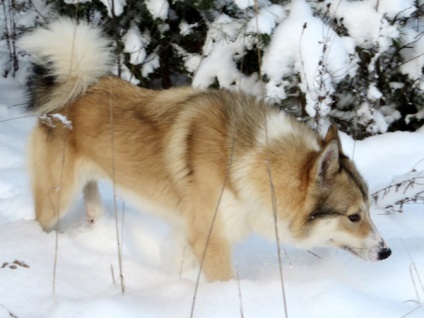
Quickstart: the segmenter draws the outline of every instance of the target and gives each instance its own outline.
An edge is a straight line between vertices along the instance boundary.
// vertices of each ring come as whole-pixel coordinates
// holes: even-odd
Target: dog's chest
[[[219,206],[218,212],[228,239],[230,243],[234,243],[243,239],[250,234],[252,230],[247,217],[247,213],[246,208],[242,202],[236,198],[232,192],[225,189]]]

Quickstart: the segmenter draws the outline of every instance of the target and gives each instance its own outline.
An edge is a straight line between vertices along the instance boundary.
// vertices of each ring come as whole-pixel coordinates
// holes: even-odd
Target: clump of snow
[[[248,9],[252,7],[256,7],[260,8],[262,7],[269,6],[271,3],[271,1],[267,0],[233,0],[236,5],[242,10],[244,10]]]
[[[386,132],[388,128],[388,124],[384,116],[380,110],[375,108],[371,106],[369,102],[363,102],[359,109],[357,111],[357,115],[360,122],[366,124],[367,128],[368,133],[373,134],[382,133]],[[374,123],[371,125],[367,125],[368,123]]]
[[[339,81],[349,73],[349,69],[353,67],[351,56],[354,52],[351,44],[338,36],[319,19],[313,16],[310,6],[303,0],[291,2],[290,10],[291,14],[279,24],[272,36],[271,42],[264,55],[262,67],[262,72],[268,76],[269,80],[266,86],[266,96],[270,101],[287,98],[285,88],[290,83],[284,82],[284,78],[294,73],[299,73],[302,79],[301,88],[306,94],[307,103],[306,110],[310,116],[314,116],[318,105],[321,113],[329,112],[330,96],[334,90],[332,83]]]
[[[15,22],[17,27],[23,29],[30,28],[34,26],[34,22],[42,16],[44,17],[49,15],[52,5],[47,3],[43,0],[31,0],[31,9],[24,12],[24,14],[19,14],[15,15]],[[87,0],[90,1],[92,0]]]
[[[58,113],[53,113],[55,114],[44,114],[41,116],[40,117],[40,121],[44,123],[46,125],[51,128],[55,128],[56,126],[54,122],[54,119],[57,119],[66,129],[73,130],[72,122],[68,120],[68,118],[67,117],[63,115]]]
[[[194,28],[198,27],[198,23],[189,24],[184,20],[183,19],[179,25],[180,33],[182,36],[186,36],[192,34]]]
[[[387,20],[383,19],[384,13],[376,10],[376,1],[371,0],[353,2],[349,1],[338,1],[337,3],[331,2],[331,6],[329,8],[329,13],[331,17],[335,17],[339,19],[343,19],[343,24],[347,29],[350,35],[354,40],[357,46],[367,48],[371,48],[377,43],[379,43],[380,49],[384,52],[391,44],[391,39],[398,37],[399,33],[396,25],[390,26]],[[393,1],[396,2],[400,2],[397,0]]]
[[[157,19],[166,20],[168,15],[169,5],[168,1],[166,0],[145,0],[145,3],[149,11],[153,18]]]
[[[139,30],[137,26],[133,25],[124,36],[123,40],[125,48],[125,52],[130,53],[130,64],[137,65],[143,63],[146,57],[146,52],[145,48],[150,42],[150,35],[146,33],[142,35]]]
[[[412,79],[422,79],[422,69],[424,66],[424,39],[421,33],[416,31],[411,28],[405,28],[403,31],[403,40],[405,44],[408,44],[406,48],[401,51],[402,56],[405,61],[400,67],[402,73],[406,74]]]
[[[243,29],[244,24],[240,21],[232,18],[225,14],[222,14],[215,19],[208,33],[203,50],[203,56],[197,69],[194,75],[192,84],[196,87],[205,88],[212,84],[217,80],[221,86],[230,89],[236,89],[260,96],[262,93],[262,87],[258,81],[250,80],[246,81],[247,76],[243,74],[238,70],[235,61],[235,57],[242,56],[245,47],[249,47],[252,43],[252,39],[244,36]],[[196,63],[192,55],[191,62]],[[254,74],[249,78],[253,79],[256,75]],[[249,84],[249,86],[242,85]]]
[[[323,7],[329,3],[329,15],[342,21],[350,36],[358,47],[369,48],[374,48],[378,51],[369,66],[371,72],[374,69],[374,64],[380,54],[390,49],[393,45],[393,40],[400,39],[404,47],[400,52],[405,61],[400,67],[401,72],[408,75],[412,79],[417,79],[421,78],[422,72],[421,70],[424,65],[424,41],[420,31],[416,31],[412,25],[401,25],[398,20],[403,17],[410,17],[417,9],[413,0],[384,0],[380,1],[368,0],[362,1],[340,1],[336,3],[328,1],[320,5]],[[387,19],[396,19],[395,23]]]
[[[247,12],[248,20],[238,19],[224,14],[218,15],[210,27],[199,66],[194,74],[193,85],[200,87],[206,87],[216,82],[222,87],[240,90],[264,96],[271,102],[280,105],[288,97],[297,96],[292,88],[297,87],[306,99],[305,110],[310,117],[324,118],[334,110],[334,96],[338,84],[350,78],[356,78],[359,67],[363,67],[362,56],[358,53],[368,49],[372,50],[371,59],[368,63],[368,74],[377,74],[377,63],[388,62],[384,57],[393,53],[394,41],[404,47],[400,52],[405,61],[398,69],[412,79],[417,79],[416,88],[424,88],[422,77],[422,69],[424,65],[424,41],[419,29],[415,30],[416,26],[401,23],[401,18],[408,17],[417,9],[413,0],[403,0],[326,1],[312,2],[303,0],[291,1],[283,5],[275,5],[268,1],[255,2],[246,0],[235,1],[237,6]],[[394,110],[397,106],[392,103],[384,109],[370,109],[368,103],[384,98],[383,91],[379,91],[375,81],[371,80],[369,88],[364,92],[356,92],[368,99],[358,111],[364,120],[361,124],[367,122],[373,126],[368,128],[369,132],[384,132],[400,113]],[[261,67],[262,79],[257,73],[245,76],[236,64],[243,56],[247,50],[251,50],[256,45],[265,49]],[[269,36],[271,43],[263,45],[260,35]],[[253,84],[254,89],[241,85],[246,82]]]
[[[283,7],[279,5],[270,5],[272,6],[261,8],[258,13],[258,14],[253,17],[249,22],[246,27],[246,33],[252,33],[271,34],[277,24],[281,22],[286,16],[286,13]]]
[[[104,5],[107,8],[108,14],[111,17],[116,16],[120,16],[123,12],[126,5],[126,0],[113,0],[113,3],[112,0],[100,0]],[[113,12],[111,11],[114,10]]]
[[[151,41],[151,34],[147,31],[142,34],[137,26],[133,25],[124,36],[125,53],[126,52],[130,54],[130,64],[141,66],[141,73],[143,77],[147,77],[157,69],[160,65],[159,57],[157,52],[153,52],[147,55],[146,48]],[[139,81],[135,79],[131,72],[128,69],[124,68],[124,73],[122,77],[137,85]]]
[[[371,0],[367,0],[377,6],[378,2],[378,7],[376,8],[380,13],[389,17],[389,18],[393,18],[398,17],[398,18],[405,17],[409,17],[416,10],[415,3],[417,1],[411,0],[380,0],[377,2]]]
[[[152,52],[154,53],[149,54],[142,66],[142,75],[143,77],[147,77],[150,73],[154,72],[160,65],[159,57],[157,53],[156,52]]]
[[[75,4],[84,3],[91,2],[91,0],[65,0],[63,1],[67,4]]]
[[[243,10],[244,10],[250,7],[255,5],[255,0],[234,0],[234,1],[239,8]]]
[[[407,115],[405,118],[406,123],[409,123],[410,120],[414,118],[415,119],[419,120],[424,119],[424,109],[420,110],[420,111],[413,115]]]
[[[120,74],[120,77],[125,80],[135,85],[137,85],[139,84],[139,80],[136,79],[126,65],[121,65],[118,69],[118,65],[115,65],[112,71],[114,75]]]
[[[369,87],[368,89],[367,96],[369,100],[378,100],[384,96],[382,94],[375,85],[373,82]]]
[[[193,53],[188,52],[178,45],[173,43],[173,47],[176,53],[183,58],[184,64],[187,71],[191,73],[195,73],[198,69],[202,59],[201,55]]]

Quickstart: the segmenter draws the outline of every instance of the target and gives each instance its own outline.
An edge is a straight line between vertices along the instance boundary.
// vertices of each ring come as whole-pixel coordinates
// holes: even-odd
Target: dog
[[[285,113],[277,110],[258,98],[227,90],[199,89],[188,87],[157,91],[140,88],[110,74],[113,61],[109,40],[99,29],[82,22],[78,23],[70,19],[61,18],[24,36],[19,42],[20,47],[32,53],[33,65],[28,85],[30,98],[28,109],[41,117],[29,141],[29,157],[36,218],[45,230],[52,230],[79,192],[83,191],[87,217],[92,223],[102,215],[103,209],[97,183],[99,179],[110,179],[117,187],[137,198],[149,210],[167,220],[184,235],[194,254],[202,265],[203,273],[209,281],[232,279],[231,246],[253,232],[303,248],[330,246],[341,248],[363,259],[375,261],[385,259],[392,254],[370,218],[368,188],[353,163],[343,152],[336,127],[331,125],[324,138],[308,126]]]

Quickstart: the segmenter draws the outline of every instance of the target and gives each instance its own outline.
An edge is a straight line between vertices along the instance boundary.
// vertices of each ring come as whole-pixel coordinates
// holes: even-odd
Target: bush
[[[423,92],[424,41],[420,20],[423,14],[423,5],[414,0],[346,1],[322,0],[311,2],[305,0],[289,1],[253,0],[161,0],[127,1],[123,0],[49,1],[10,0],[2,2],[4,33],[0,47],[3,52],[3,76],[14,76],[17,70],[19,57],[14,46],[14,39],[27,28],[59,15],[66,15],[101,25],[113,40],[116,52],[116,74],[136,84],[150,88],[168,88],[174,86],[191,84],[198,87],[217,87],[240,90],[265,98],[273,105],[293,113],[302,120],[308,120],[317,130],[329,121],[336,122],[340,129],[357,138],[397,130],[414,131],[424,123]]]

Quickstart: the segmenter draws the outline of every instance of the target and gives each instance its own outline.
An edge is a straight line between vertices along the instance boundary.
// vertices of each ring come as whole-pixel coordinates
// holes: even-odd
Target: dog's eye
[[[355,222],[356,223],[360,221],[361,219],[360,215],[358,214],[351,214],[353,215],[349,215],[348,217],[351,222]]]

